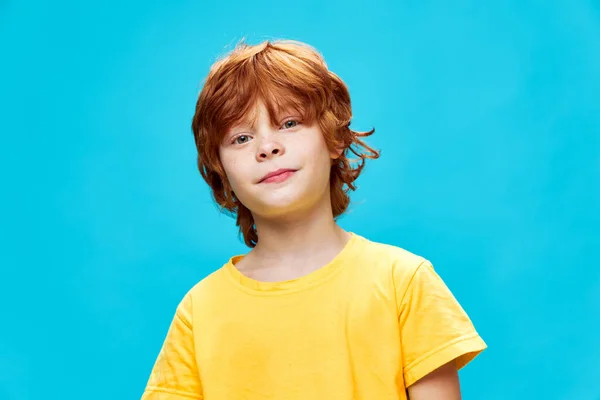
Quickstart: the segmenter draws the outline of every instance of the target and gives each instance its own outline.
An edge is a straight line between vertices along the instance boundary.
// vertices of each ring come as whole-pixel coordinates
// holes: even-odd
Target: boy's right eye
[[[236,137],[235,137],[233,141],[233,143],[238,144],[242,144],[246,143],[249,139],[249,136],[247,135],[240,135]]]

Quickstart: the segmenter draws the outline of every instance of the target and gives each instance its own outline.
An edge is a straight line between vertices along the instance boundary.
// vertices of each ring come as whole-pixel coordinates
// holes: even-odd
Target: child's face
[[[335,154],[330,153],[318,124],[304,125],[300,116],[295,112],[281,113],[278,126],[272,126],[266,107],[259,101],[254,111],[255,122],[253,127],[248,123],[240,124],[231,128],[225,135],[219,150],[220,158],[230,184],[238,200],[255,215],[270,218],[290,215],[311,210],[325,201],[329,202],[329,184],[331,161]],[[280,170],[288,171],[264,180],[267,175]]]

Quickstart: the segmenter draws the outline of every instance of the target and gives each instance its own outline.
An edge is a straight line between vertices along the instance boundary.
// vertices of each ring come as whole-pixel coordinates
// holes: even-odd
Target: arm
[[[400,335],[404,380],[410,400],[457,400],[461,399],[458,371],[468,363],[485,348],[485,344],[476,331],[468,316],[429,262],[425,260],[416,270],[404,269],[409,272],[408,276],[398,273],[395,280],[397,289]]]
[[[143,394],[141,400],[202,400],[202,388],[195,358],[192,317],[192,305],[190,296],[186,296],[177,309],[162,347],[155,363]]]
[[[457,368],[455,362],[450,362],[435,370],[408,387],[408,396],[410,400],[461,400],[460,386]]]

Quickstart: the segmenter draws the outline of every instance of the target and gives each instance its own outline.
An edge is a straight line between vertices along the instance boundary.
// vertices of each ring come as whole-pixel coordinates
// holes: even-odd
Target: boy
[[[353,185],[367,158],[374,159],[380,155],[360,139],[373,133],[350,130],[351,110],[349,91],[313,48],[299,42],[279,41],[251,46],[243,44],[213,65],[198,100],[192,126],[198,152],[198,166],[220,207],[234,214],[244,240],[251,250],[248,254],[235,256],[192,288],[180,302],[142,398],[147,400],[158,399],[253,400],[263,399],[292,400],[460,399],[458,371],[486,347],[470,320],[426,259],[397,247],[373,242],[339,227],[334,219],[346,210]],[[348,158],[350,151],[361,161],[353,165]]]

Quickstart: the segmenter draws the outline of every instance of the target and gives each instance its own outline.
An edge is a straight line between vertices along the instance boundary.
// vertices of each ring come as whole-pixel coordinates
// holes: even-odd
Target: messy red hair
[[[331,202],[334,218],[346,212],[350,199],[347,192],[356,189],[354,183],[363,169],[365,160],[378,158],[380,153],[367,145],[360,139],[374,133],[374,129],[366,132],[359,132],[349,129],[352,113],[348,88],[340,78],[329,70],[322,56],[311,46],[295,41],[266,41],[257,45],[238,44],[228,55],[213,64],[197,101],[192,127],[198,154],[198,165],[201,175],[211,188],[215,200],[220,207],[234,215],[246,245],[253,247],[259,241],[252,214],[234,195],[229,184],[219,157],[219,147],[225,133],[233,126],[243,120],[260,100],[264,102],[273,125],[277,125],[277,118],[280,111],[291,108],[299,112],[306,124],[319,123],[329,150],[343,149],[342,155],[332,162],[330,178]],[[352,161],[348,158],[349,151],[359,158]]]

